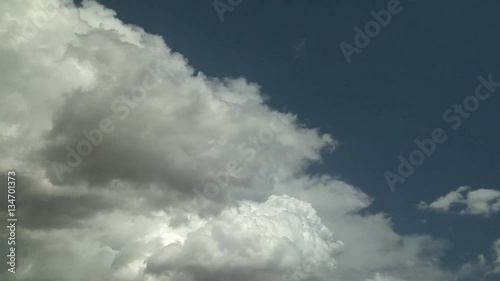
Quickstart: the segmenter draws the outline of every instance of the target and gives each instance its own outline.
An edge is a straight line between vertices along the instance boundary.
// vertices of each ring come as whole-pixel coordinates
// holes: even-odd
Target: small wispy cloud
[[[453,213],[452,208],[457,208],[459,209],[457,213],[461,215],[479,215],[488,216],[500,211],[500,191],[489,189],[485,189],[471,190],[471,188],[467,186],[463,186],[458,188],[458,189],[438,198],[429,204],[423,201],[418,204],[417,207],[422,210],[431,210],[441,212],[448,212]]]

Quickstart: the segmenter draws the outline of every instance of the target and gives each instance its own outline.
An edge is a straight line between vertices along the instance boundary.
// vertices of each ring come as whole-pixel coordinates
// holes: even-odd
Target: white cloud
[[[400,235],[394,231],[388,217],[383,214],[360,215],[360,211],[369,207],[372,199],[360,190],[346,183],[327,176],[309,176],[305,169],[310,163],[321,160],[321,152],[336,145],[333,137],[299,125],[297,115],[278,112],[268,107],[258,85],[244,79],[212,78],[196,72],[182,55],[171,51],[160,36],[148,34],[140,28],[122,23],[113,12],[94,2],[84,0],[83,7],[76,7],[71,3],[6,0],[0,3],[0,44],[0,100],[0,129],[5,129],[0,137],[0,171],[15,169],[24,186],[19,191],[19,217],[25,226],[18,233],[24,250],[19,252],[19,281],[78,280],[92,278],[96,281],[155,281],[188,280],[206,273],[205,279],[244,273],[247,280],[271,276],[294,280],[316,277],[320,280],[388,280],[425,281],[442,280],[450,274],[438,265],[447,243],[425,235]],[[87,139],[83,131],[92,132],[95,143],[90,154],[76,158],[66,148],[78,150],[78,145]],[[201,209],[190,208],[196,198],[195,187],[209,197]],[[76,164],[58,176],[52,165],[55,161],[67,166],[67,157]],[[103,120],[111,120],[112,132],[99,134]],[[131,96],[138,85],[146,89],[145,97]],[[214,193],[214,185],[221,190]]]
[[[457,213],[464,215],[483,215],[488,216],[500,211],[500,191],[489,189],[485,189],[471,190],[470,187],[463,186],[454,191],[453,191],[444,196],[440,197],[431,203],[429,204],[422,202],[418,203],[418,208],[444,212],[451,212],[451,207],[456,207],[460,209]]]
[[[171,244],[161,249],[150,257],[147,262],[148,272],[173,274],[179,272],[172,280],[230,280],[237,276],[241,280],[275,280],[284,277],[299,280],[314,278],[327,278],[335,268],[336,264],[334,257],[340,253],[343,247],[343,243],[334,239],[333,235],[323,224],[310,204],[285,196],[271,196],[265,203],[241,202],[240,206],[223,211],[220,215],[197,230],[189,233],[184,243]]]

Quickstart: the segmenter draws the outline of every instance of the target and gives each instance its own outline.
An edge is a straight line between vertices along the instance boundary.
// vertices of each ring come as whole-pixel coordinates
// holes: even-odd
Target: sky
[[[500,175],[499,146],[500,40],[496,35],[500,29],[497,13],[500,3],[493,1],[257,1],[245,0],[187,1],[134,0],[126,1],[4,1],[0,2],[1,111],[0,166],[2,182],[11,181],[9,171],[15,171],[16,245],[9,244],[13,231],[4,227],[0,240],[3,261],[0,276],[2,280],[58,280],[169,281],[241,280],[436,281],[500,280]],[[11,203],[2,199],[0,215],[7,226]],[[0,191],[2,198],[8,199],[7,186]],[[15,263],[6,254],[16,253]]]

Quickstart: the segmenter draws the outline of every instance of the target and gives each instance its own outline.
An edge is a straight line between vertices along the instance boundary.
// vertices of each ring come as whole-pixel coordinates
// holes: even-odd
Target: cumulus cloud
[[[471,190],[471,187],[463,186],[454,191],[450,192],[444,196],[438,198],[429,204],[421,201],[418,205],[418,209],[446,212],[451,212],[455,206],[458,210],[458,214],[467,215],[481,215],[488,216],[500,211],[500,191],[489,189],[485,189]]]
[[[235,278],[242,280],[275,280],[283,277],[298,280],[316,278],[327,279],[336,266],[334,257],[341,252],[344,244],[340,241],[336,241],[332,233],[323,224],[310,204],[285,196],[273,196],[263,203],[241,202],[239,207],[226,210],[198,230],[190,232],[183,244],[177,243],[168,245],[152,255],[147,261],[147,271],[154,273],[166,273],[172,275],[172,280],[231,280]]]
[[[0,57],[4,63],[0,66],[0,133],[0,171],[15,170],[18,176],[19,218],[24,226],[18,231],[20,244],[17,279],[21,281],[41,280],[149,281],[242,279],[323,280],[397,280],[416,281],[442,280],[451,275],[438,264],[448,243],[425,235],[401,235],[395,232],[388,217],[383,214],[362,215],[360,211],[369,207],[373,199],[357,188],[326,175],[312,176],[305,171],[309,164],[321,161],[322,152],[336,147],[336,139],[315,129],[303,127],[295,114],[277,111],[267,105],[258,85],[243,78],[215,78],[196,71],[181,54],[173,52],[160,36],[149,34],[139,27],[120,22],[115,12],[93,1],[83,1],[81,7],[67,1],[21,1],[7,0],[0,3]],[[6,218],[5,210],[0,210],[0,217]],[[0,279],[7,279],[6,273],[0,273]],[[0,250],[5,250],[6,243],[0,243]]]

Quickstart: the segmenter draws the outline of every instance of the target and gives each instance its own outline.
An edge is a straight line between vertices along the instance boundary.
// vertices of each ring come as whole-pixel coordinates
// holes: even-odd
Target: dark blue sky
[[[231,12],[224,13],[224,20],[220,21],[211,1],[162,1],[158,0],[126,1],[109,0],[100,2],[115,10],[122,21],[143,27],[147,32],[162,35],[169,46],[184,55],[195,69],[216,77],[243,77],[262,86],[262,90],[270,96],[269,104],[276,109],[296,112],[303,123],[334,135],[341,144],[335,152],[325,155],[324,163],[310,168],[316,172],[334,175],[358,187],[375,199],[370,212],[384,212],[393,218],[396,230],[402,233],[425,233],[449,239],[454,246],[447,259],[452,268],[481,254],[491,252],[491,243],[499,237],[499,215],[488,218],[429,213],[417,210],[415,205],[421,201],[429,202],[463,185],[479,188],[499,189],[500,175],[500,133],[498,129],[500,98],[500,89],[478,107],[456,132],[442,118],[443,112],[473,93],[478,81],[476,76],[492,74],[493,80],[500,81],[500,1],[402,1],[403,12],[392,16],[392,22],[358,54],[353,55],[351,64],[347,63],[339,47],[342,41],[353,44],[354,26],[362,27],[373,18],[369,11],[386,8],[388,1],[289,1],[245,0]],[[396,172],[399,154],[405,157],[415,148],[414,139],[429,138],[435,127],[443,127],[449,138],[403,183],[398,183],[393,194],[389,189],[383,175],[386,170]]]

